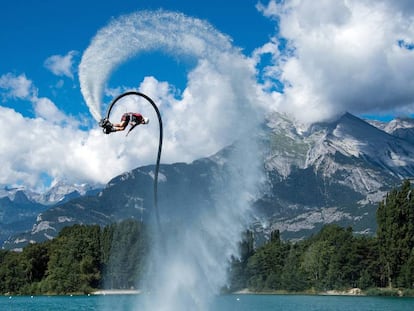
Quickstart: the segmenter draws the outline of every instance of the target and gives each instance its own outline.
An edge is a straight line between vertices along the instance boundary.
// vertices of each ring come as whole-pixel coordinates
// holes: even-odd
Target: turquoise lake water
[[[414,311],[414,298],[351,297],[345,296],[323,296],[279,295],[223,295],[215,298],[208,310],[215,311],[269,311],[273,310],[294,311]],[[140,307],[143,297],[139,295],[108,295],[106,296],[55,296],[13,297],[0,297],[0,311],[6,311],[97,311],[142,311]]]

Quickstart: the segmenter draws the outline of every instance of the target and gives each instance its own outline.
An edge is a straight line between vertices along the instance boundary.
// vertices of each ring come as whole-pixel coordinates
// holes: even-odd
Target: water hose
[[[120,95],[113,99],[107,110],[106,117],[100,122],[100,126],[104,127],[105,122],[102,121],[109,120],[112,109],[117,102],[122,98],[130,95],[134,95],[142,97],[148,101],[152,106],[156,112],[159,123],[159,143],[156,164],[155,169],[153,189],[154,187],[154,209],[158,228],[161,233],[161,226],[158,205],[158,178],[160,161],[161,157],[163,136],[163,128],[162,119],[158,108],[152,99],[148,96],[142,93],[135,91],[129,91]]]

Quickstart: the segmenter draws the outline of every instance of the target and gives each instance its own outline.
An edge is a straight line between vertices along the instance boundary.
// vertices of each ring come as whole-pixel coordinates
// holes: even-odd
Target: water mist
[[[228,151],[225,157],[216,156],[214,160],[219,166],[209,177],[214,181],[212,189],[213,201],[208,204],[201,202],[193,207],[193,211],[186,219],[176,223],[169,223],[168,232],[163,232],[163,243],[155,246],[148,261],[151,265],[149,275],[144,281],[145,305],[133,306],[134,310],[179,311],[210,310],[212,299],[226,283],[228,265],[231,255],[238,255],[238,244],[251,219],[251,209],[250,204],[254,199],[261,176],[261,161],[253,133],[258,129],[259,117],[254,104],[254,69],[238,49],[232,47],[231,40],[204,21],[187,17],[182,14],[162,11],[152,12],[147,11],[124,16],[114,20],[106,27],[99,31],[83,55],[79,70],[79,76],[83,95],[90,111],[97,121],[101,118],[101,105],[103,91],[111,73],[122,63],[139,53],[160,50],[178,56],[185,55],[198,59],[197,67],[189,75],[189,87],[182,93],[193,98],[199,96],[197,101],[175,111],[169,111],[167,107],[161,107],[161,113],[169,119],[168,114],[177,115],[177,111],[194,115],[194,110],[184,110],[193,105],[205,105],[206,116],[211,118],[220,117],[219,121],[207,120],[205,127],[210,130],[211,140],[227,138]],[[213,73],[216,81],[208,87],[202,82],[203,70]],[[168,135],[168,120],[165,140],[171,139],[170,144],[178,143]],[[182,136],[187,139],[186,135],[201,135],[191,131]],[[162,207],[160,213],[162,219]]]
[[[150,261],[155,262],[157,273],[149,280],[151,288],[156,290],[149,295],[145,310],[171,311],[210,310],[212,298],[219,293],[221,288],[226,285],[228,265],[232,255],[238,256],[238,244],[243,233],[250,223],[251,209],[250,204],[256,192],[260,177],[260,157],[256,153],[255,142],[245,138],[243,143],[232,148],[230,156],[211,177],[214,181],[214,202],[210,205],[199,204],[193,207],[195,211],[177,226],[169,224],[169,228],[176,228],[163,235],[165,244],[155,251]],[[183,197],[190,194],[182,193]]]

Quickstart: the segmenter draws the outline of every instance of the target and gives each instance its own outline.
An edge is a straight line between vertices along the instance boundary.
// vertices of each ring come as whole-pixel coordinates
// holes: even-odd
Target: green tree
[[[229,274],[229,286],[227,289],[228,291],[233,292],[247,287],[247,274],[246,270],[248,259],[255,253],[254,246],[254,240],[253,231],[247,230],[243,235],[242,240],[239,245],[240,252],[240,256],[237,258],[232,256],[230,263]]]
[[[63,228],[55,239],[42,243],[30,244],[24,248],[22,252],[17,252],[0,250],[0,293],[21,294],[53,293],[62,294],[74,292],[81,292],[86,293],[101,286],[103,271],[111,271],[110,276],[115,288],[129,288],[136,285],[136,281],[143,274],[146,255],[148,251],[148,237],[143,224],[132,220],[127,220],[118,224],[109,225],[102,230],[98,225],[77,225]]]
[[[414,250],[413,248],[409,257],[406,262],[402,265],[399,277],[399,282],[398,282],[400,286],[406,288],[410,288],[410,289],[414,288]]]
[[[311,243],[310,245],[305,251],[303,257],[303,261],[301,267],[307,274],[309,278],[310,285],[318,289],[326,289],[327,285],[327,274],[331,258],[335,250],[328,241],[321,240]]]
[[[354,263],[359,271],[359,275],[356,286],[362,289],[364,289],[381,286],[381,273],[380,269],[379,256],[378,241],[375,237],[363,236],[357,236],[354,240],[356,250],[354,254]]]
[[[22,254],[10,251],[0,251],[0,293],[21,293],[22,288],[26,285],[26,276],[25,272],[26,268],[24,263],[22,259]]]
[[[50,258],[48,264],[47,275],[44,281],[48,291],[61,294],[80,291],[83,292],[88,292],[99,285],[100,277],[100,245],[99,241],[100,235],[100,226],[93,226],[75,225],[73,226],[64,228],[50,246]]]
[[[345,287],[351,287],[356,286],[360,276],[360,262],[361,258],[358,257],[358,249],[351,228],[345,228],[335,225],[325,225],[319,233],[308,241],[309,245],[304,253],[302,267],[307,273],[313,286],[318,289],[339,289]]]
[[[105,286],[111,288],[129,288],[136,287],[137,282],[144,273],[146,256],[148,252],[148,235],[146,234],[142,223],[132,220],[126,220],[112,227],[112,233],[107,235],[112,235],[112,240],[110,249],[105,250],[106,257],[104,277],[105,279]]]
[[[411,255],[412,250],[414,246],[414,199],[412,193],[410,182],[405,180],[400,189],[394,189],[388,194],[385,200],[380,203],[377,212],[377,224],[378,222],[377,234],[380,254],[380,258],[384,273],[383,278],[384,283],[390,287],[398,286],[404,284],[399,284],[401,280],[406,279],[398,277],[402,268],[408,261]],[[406,280],[401,282],[406,284]]]
[[[296,292],[305,290],[309,286],[306,275],[301,268],[303,250],[302,243],[298,243],[290,246],[290,248],[283,269],[281,277],[281,288],[290,291]]]
[[[45,277],[48,265],[49,257],[49,249],[50,241],[42,243],[28,244],[23,250],[21,258],[23,264],[25,268],[25,286],[21,287],[21,292],[25,294],[36,294],[41,293],[41,288],[40,290],[39,285],[43,278]]]
[[[281,241],[279,230],[272,232],[270,241],[256,251],[254,255],[249,258],[247,265],[248,287],[257,290],[274,290],[281,289],[282,278],[281,278],[285,262],[289,249],[289,245]]]

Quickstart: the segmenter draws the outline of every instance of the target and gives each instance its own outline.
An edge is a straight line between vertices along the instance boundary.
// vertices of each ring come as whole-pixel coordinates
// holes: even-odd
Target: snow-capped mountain
[[[400,179],[407,177],[414,176],[414,160],[412,156],[414,153],[414,145],[406,140],[387,133],[367,123],[356,117],[349,114],[345,114],[336,122],[330,124],[323,130],[316,131],[322,133],[322,139],[315,143],[308,154],[307,164],[318,167],[322,163],[336,154],[344,156],[348,158],[355,158],[371,165],[380,167],[393,176]],[[332,175],[333,172],[328,172],[324,169],[324,174]]]
[[[60,204],[81,196],[90,195],[98,192],[103,186],[90,185],[85,183],[81,184],[71,184],[66,181],[57,181],[51,185],[51,188],[37,197],[36,201],[43,204],[48,205]]]
[[[334,222],[353,226],[356,231],[371,233],[375,232],[375,214],[378,203],[391,188],[399,185],[402,179],[414,176],[414,144],[409,140],[393,135],[350,114],[346,114],[334,122],[314,125],[305,131],[301,131],[288,119],[275,115],[268,124],[271,132],[269,136],[269,151],[265,162],[271,186],[271,190],[262,197],[258,206],[263,214],[257,220],[265,233],[278,228],[285,237],[298,238],[319,228],[324,224]]]
[[[96,194],[100,189],[89,185],[70,185],[66,182],[56,182],[50,189],[43,193],[38,193],[22,187],[15,187],[5,186],[0,189],[0,243],[19,232],[23,232],[32,230],[33,226],[37,219],[40,213],[75,198],[85,196]]]
[[[10,200],[14,200],[15,197],[17,193],[24,193],[27,198],[32,198],[30,197],[35,196],[35,198],[38,194],[34,192],[29,190],[22,186],[8,186],[6,185],[0,188],[0,198],[8,197]]]
[[[78,184],[72,184],[64,180],[60,180],[62,181],[57,181],[52,184],[49,189],[41,193],[28,189],[22,186],[3,186],[0,190],[0,198],[8,197],[13,202],[17,193],[24,193],[25,197],[29,200],[33,202],[49,206],[65,202],[71,199],[81,196],[90,195],[95,193],[102,188],[102,185]]]
[[[369,121],[366,121],[375,126],[392,135],[406,140],[414,144],[414,120],[410,118],[397,118],[389,122]]]
[[[31,229],[33,224],[36,220],[38,214],[47,208],[43,205],[33,201],[29,198],[27,196],[23,190],[9,189],[10,193],[0,198],[0,241],[3,241],[13,234]]]
[[[320,229],[324,224],[333,223],[353,227],[356,232],[372,234],[376,228],[376,211],[378,204],[390,189],[400,185],[403,179],[414,177],[414,143],[410,134],[414,127],[414,121],[399,119],[386,124],[367,122],[350,114],[345,114],[334,122],[317,124],[307,127],[296,124],[285,116],[276,113],[270,117],[260,133],[255,133],[260,139],[260,147],[256,155],[263,158],[266,180],[255,203],[255,218],[252,225],[259,236],[267,236],[272,230],[279,229],[284,238],[300,239]],[[128,217],[132,217],[146,221],[150,220],[152,213],[152,187],[154,166],[145,166],[112,179],[97,195],[79,197],[58,205],[39,214],[31,230],[8,241],[6,247],[15,247],[17,241],[26,243],[30,240],[37,241],[55,236],[62,227],[78,223],[91,223],[103,225]],[[198,160],[188,164],[178,163],[161,166],[159,182],[159,204],[164,217],[176,217],[184,223],[187,216],[198,203],[209,204],[214,200],[211,190],[220,181],[231,178],[226,173],[228,147],[211,157]]]

